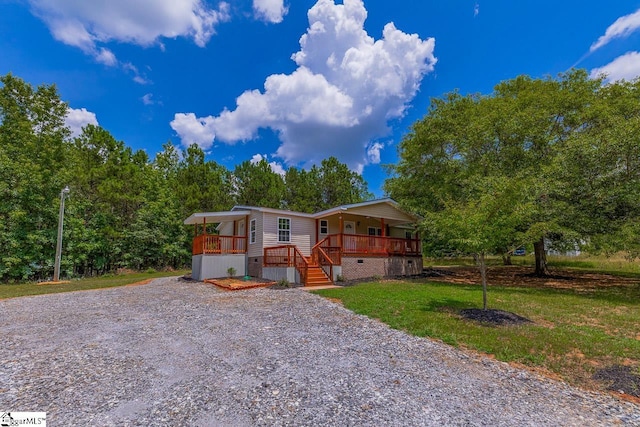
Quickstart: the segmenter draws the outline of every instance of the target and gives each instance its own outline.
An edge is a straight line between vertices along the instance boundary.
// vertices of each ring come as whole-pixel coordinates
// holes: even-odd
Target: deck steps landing
[[[333,285],[330,279],[321,267],[317,265],[308,265],[307,276],[305,286],[324,286]]]

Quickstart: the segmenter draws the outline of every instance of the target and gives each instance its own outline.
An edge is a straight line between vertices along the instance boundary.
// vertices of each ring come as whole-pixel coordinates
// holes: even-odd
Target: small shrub
[[[144,272],[151,274],[152,273],[156,273],[156,270],[154,268],[150,267]]]
[[[229,277],[234,277],[236,274],[236,269],[234,267],[230,267],[227,269],[227,273]]]
[[[336,278],[336,281],[339,282],[344,282],[345,280],[344,276],[342,274],[338,274]]]
[[[378,282],[382,280],[382,276],[380,275],[374,275],[373,277],[372,275],[372,280]]]
[[[279,286],[289,288],[291,285],[289,281],[285,278],[283,278],[279,280],[278,283]]]

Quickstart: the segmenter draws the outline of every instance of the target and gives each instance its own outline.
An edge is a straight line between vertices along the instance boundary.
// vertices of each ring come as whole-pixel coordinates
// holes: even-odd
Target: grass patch
[[[78,279],[72,280],[68,283],[52,284],[25,283],[17,284],[0,284],[0,299],[12,298],[26,296],[74,291],[117,287],[132,284],[146,280],[170,276],[183,275],[191,271],[189,270],[179,270],[171,272],[157,272],[153,271],[115,275],[107,275],[99,277]]]
[[[640,287],[634,286],[581,291],[537,288],[491,287],[488,294],[490,308],[512,312],[532,320],[532,324],[494,327],[462,319],[458,313],[461,309],[481,307],[482,295],[480,286],[417,282],[401,282],[366,283],[351,287],[314,291],[321,296],[338,299],[350,310],[382,321],[392,327],[417,336],[434,338],[455,346],[467,348],[494,355],[499,360],[543,368],[557,374],[572,384],[603,389],[591,379],[596,369],[613,365],[630,365],[636,372],[640,364],[640,332],[636,323],[640,316]]]

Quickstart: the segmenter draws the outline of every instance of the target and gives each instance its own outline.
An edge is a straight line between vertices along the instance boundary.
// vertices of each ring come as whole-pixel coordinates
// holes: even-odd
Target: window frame
[[[292,226],[292,222],[291,218],[285,217],[277,217],[277,241],[280,243],[291,243]],[[281,220],[284,220],[288,222],[288,227],[287,229],[283,228],[281,228]],[[282,240],[281,237],[281,232],[285,232],[288,233],[288,240]]]
[[[257,225],[256,218],[254,218],[250,220],[249,234],[249,244],[255,244],[257,240]]]
[[[322,235],[328,235],[329,228],[329,224],[328,220],[324,219],[320,219],[322,220],[319,220],[319,234]],[[325,231],[323,233],[323,227]],[[325,225],[322,224],[325,223]]]
[[[381,237],[382,235],[382,228],[380,227],[369,226],[367,229],[368,236],[371,237]],[[371,234],[371,230],[375,230],[374,233],[375,234]]]

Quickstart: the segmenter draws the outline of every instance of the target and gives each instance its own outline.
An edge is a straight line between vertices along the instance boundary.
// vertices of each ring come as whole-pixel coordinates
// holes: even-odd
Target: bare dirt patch
[[[240,290],[271,286],[275,284],[275,282],[268,280],[253,277],[249,278],[239,277],[231,277],[229,278],[224,278],[208,279],[204,280],[205,283],[209,283],[214,285],[220,288],[228,290]]]
[[[581,290],[587,291],[605,287],[620,287],[637,286],[640,282],[638,278],[629,278],[606,274],[564,269],[554,269],[550,277],[539,277],[531,275],[532,267],[508,266],[495,266],[487,269],[489,285],[529,287],[538,287],[564,289]],[[428,277],[440,282],[466,284],[478,284],[481,280],[480,273],[476,267],[464,266],[457,266],[453,267],[441,267],[425,269],[423,276]]]

